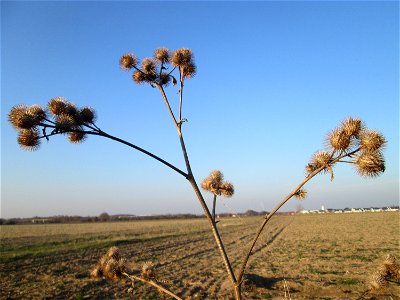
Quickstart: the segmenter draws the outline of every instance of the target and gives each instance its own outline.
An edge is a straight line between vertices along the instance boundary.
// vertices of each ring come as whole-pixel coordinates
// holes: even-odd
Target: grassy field
[[[161,299],[156,290],[137,284],[134,294],[128,294],[129,281],[113,283],[103,280],[95,281],[88,275],[98,259],[111,246],[118,246],[132,269],[139,269],[144,262],[151,261],[157,264],[158,276],[167,281],[171,289],[185,299],[231,299],[232,296],[223,265],[205,220],[165,220],[110,223],[78,224],[21,225],[1,226],[0,276],[1,282],[0,299]],[[369,278],[387,254],[391,253],[399,258],[399,212],[383,212],[376,213],[278,216],[274,218],[258,243],[247,270],[244,291],[244,299],[285,299],[284,282],[289,288],[292,299],[357,299],[366,288]],[[218,226],[233,264],[236,269],[261,219],[261,217],[222,219]],[[388,288],[369,294],[364,299],[400,299],[400,287],[392,283]]]

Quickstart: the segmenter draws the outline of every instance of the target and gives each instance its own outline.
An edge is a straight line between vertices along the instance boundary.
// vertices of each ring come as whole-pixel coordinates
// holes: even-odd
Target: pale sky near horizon
[[[91,135],[82,145],[72,145],[62,136],[53,137],[36,152],[22,151],[17,143],[17,132],[7,123],[7,114],[11,107],[20,103],[45,105],[52,97],[63,96],[79,106],[91,105],[98,113],[97,125],[107,132],[127,140],[156,154],[182,169],[185,167],[175,130],[160,96],[154,88],[133,84],[130,73],[120,70],[118,63],[120,55],[131,51],[141,58],[151,56],[155,48],[163,46],[173,49],[187,47],[193,50],[198,70],[197,75],[186,83],[182,116],[188,119],[183,129],[194,174],[199,183],[212,169],[220,169],[235,186],[236,192],[233,198],[225,199],[228,209],[220,201],[218,211],[270,210],[304,178],[304,167],[314,152],[324,148],[324,136],[349,115],[359,117],[371,128],[381,131],[389,141],[384,152],[387,170],[380,177],[372,179],[360,177],[349,164],[335,166],[335,180],[331,183],[328,175],[320,175],[307,184],[308,198],[301,204],[307,209],[381,206],[399,205],[399,5],[397,1],[346,2],[340,1],[254,2],[35,2],[1,1],[1,218],[59,215],[98,215],[103,212],[132,214],[201,213],[201,209],[189,184],[184,178],[159,163],[123,145]],[[175,111],[177,107],[177,89],[169,87],[167,91]],[[299,201],[291,200],[282,210],[293,210]],[[211,195],[205,193],[206,198],[210,203]]]

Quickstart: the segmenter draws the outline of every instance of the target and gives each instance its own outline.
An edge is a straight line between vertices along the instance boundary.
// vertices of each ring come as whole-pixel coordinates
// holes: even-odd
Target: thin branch
[[[214,194],[213,197],[213,203],[212,214],[212,218],[215,224],[215,217],[216,213],[215,215],[216,207],[216,203],[217,195]]]
[[[180,94],[179,111],[179,120],[180,126],[182,123],[182,109],[183,95],[184,79],[182,75],[182,70],[179,66],[180,85],[179,94]]]
[[[148,281],[140,277],[133,275],[128,274],[124,272],[125,273],[121,273],[132,281],[136,281],[134,280],[140,281],[147,284],[151,285],[156,288],[162,291],[172,297],[178,300],[184,300],[169,290],[152,280]]]
[[[338,157],[337,157],[327,164],[317,169],[311,173],[289,194],[268,214],[264,218],[263,222],[259,228],[253,241],[242,263],[237,279],[239,284],[241,284],[246,267],[255,245],[258,239],[264,228],[268,222],[272,217],[288,200],[292,198],[295,193],[300,189],[311,179],[320,172],[328,166],[330,166],[337,162],[341,159],[347,156],[349,157],[360,150],[360,148],[358,148],[353,151],[349,153],[344,154],[340,153]],[[334,151],[331,156],[333,159]]]
[[[178,127],[178,124],[170,106],[168,99],[163,88],[160,84],[156,84],[156,85],[160,91],[161,94],[169,112],[171,117],[173,121],[175,126]]]

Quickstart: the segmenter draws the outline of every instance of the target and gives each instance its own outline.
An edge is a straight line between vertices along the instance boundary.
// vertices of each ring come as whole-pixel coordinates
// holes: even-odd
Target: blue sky
[[[163,46],[173,49],[184,47],[191,48],[195,55],[198,73],[185,84],[184,115],[188,120],[183,129],[194,174],[199,183],[212,169],[220,169],[236,188],[235,196],[225,200],[229,208],[219,204],[218,211],[269,210],[303,179],[305,166],[314,152],[324,148],[324,136],[347,116],[357,116],[364,120],[368,127],[380,130],[389,141],[384,153],[387,163],[387,171],[377,179],[360,178],[349,164],[335,166],[335,180],[331,183],[327,175],[318,176],[306,186],[310,196],[302,204],[305,208],[377,206],[396,205],[399,200],[399,2],[33,2],[1,1],[1,147],[2,151],[1,178],[1,216],[6,218],[65,214],[70,215],[97,215],[105,211],[111,214],[201,213],[201,209],[190,186],[183,177],[155,161],[118,143],[92,136],[82,145],[72,145],[63,137],[54,137],[35,152],[24,152],[17,144],[15,131],[7,122],[7,114],[11,107],[20,103],[45,105],[52,97],[63,96],[80,106],[91,105],[98,113],[98,125],[105,131],[145,148],[183,169],[184,164],[175,130],[160,96],[154,88],[134,84],[129,73],[121,70],[117,62],[124,52],[133,52],[141,58],[151,56],[155,48]],[[177,90],[171,87],[167,90],[173,109],[177,108]],[[282,209],[293,210],[298,202],[293,200]]]

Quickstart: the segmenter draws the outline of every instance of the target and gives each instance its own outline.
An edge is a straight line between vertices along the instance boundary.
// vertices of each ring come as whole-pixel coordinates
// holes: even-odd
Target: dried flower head
[[[305,168],[306,174],[307,175],[311,174],[313,172],[319,168],[314,164],[316,163],[311,162],[307,164]]]
[[[142,71],[136,70],[132,75],[132,79],[133,79],[135,83],[140,84],[144,83],[146,80],[146,76]]]
[[[129,70],[136,66],[137,64],[137,58],[134,54],[130,53],[125,53],[127,54],[122,55],[119,62],[120,66],[123,70]]]
[[[397,262],[397,261],[396,257],[392,254],[388,254],[385,258],[384,264],[388,264],[388,265],[392,264],[396,264]]]
[[[151,279],[155,278],[155,266],[153,262],[149,261],[148,261],[144,263],[141,270],[141,278],[142,278],[147,281],[151,280]]]
[[[396,257],[392,254],[388,254],[386,257],[384,263],[383,261],[383,266],[385,267],[387,274],[388,277],[391,278],[396,279],[400,279],[400,266],[397,262]]]
[[[228,182],[223,182],[220,186],[220,190],[225,197],[229,197],[233,196],[234,192],[234,187],[232,183]]]
[[[191,63],[192,63],[193,55],[191,50],[187,48],[182,48],[173,52],[172,57],[172,65],[178,67],[182,67]]]
[[[371,289],[373,289],[377,290],[382,288],[386,286],[387,286],[388,283],[384,275],[383,275],[379,272],[375,272],[372,276],[370,283],[370,284]]]
[[[71,132],[68,134],[68,138],[71,143],[79,143],[83,142],[86,138],[86,134],[83,132]]]
[[[351,136],[345,129],[341,128],[337,128],[335,129],[329,133],[327,139],[329,144],[331,148],[337,151],[344,151],[348,149],[350,147],[351,143]]]
[[[100,278],[103,276],[110,280],[115,281],[123,277],[123,273],[127,271],[126,260],[120,257],[118,248],[112,246],[105,255],[103,255],[91,273],[91,276],[95,278]]]
[[[364,126],[361,120],[362,119],[349,117],[343,121],[341,127],[348,135],[354,137],[358,137]]]
[[[377,151],[373,152],[362,152],[355,160],[356,167],[358,172],[361,176],[371,177],[375,177],[378,176],[385,171],[385,162],[383,157],[381,153]]]
[[[304,189],[300,189],[293,195],[296,199],[300,200],[304,200],[305,199],[307,195],[307,191]]]
[[[73,104],[61,97],[56,97],[52,99],[48,102],[48,107],[51,113],[57,116],[61,115],[62,114],[68,115],[75,116],[77,112],[77,109],[74,104]]]
[[[192,62],[189,63],[182,66],[182,76],[187,79],[192,78],[195,76],[196,72],[196,65]]]
[[[65,114],[61,114],[57,116],[55,125],[58,130],[64,131],[68,131],[72,129],[75,125],[75,120],[71,115]]]
[[[331,155],[328,153],[324,151],[318,151],[313,155],[312,162],[310,162],[318,168],[328,165],[331,159]]]
[[[223,179],[223,175],[219,170],[215,170],[211,172],[208,177],[203,180],[202,184],[202,188],[207,191],[211,192],[215,194],[220,194],[219,192],[219,188],[222,183]]]
[[[364,131],[361,135],[360,142],[360,146],[363,151],[366,151],[371,152],[379,150],[386,142],[385,137],[380,133],[376,131]]]
[[[81,109],[80,109],[77,115],[77,120],[82,123],[92,123],[94,122],[96,118],[96,114],[93,108],[89,107],[85,107]]]
[[[161,63],[168,63],[170,58],[170,54],[168,49],[164,47],[161,47],[156,49],[154,55],[155,59],[156,59]]]
[[[144,58],[142,62],[142,69],[145,74],[149,74],[151,75],[156,73],[156,66],[155,61],[151,58]]]
[[[24,150],[34,151],[38,149],[40,145],[40,143],[39,134],[37,129],[22,129],[19,131],[18,142]]]

